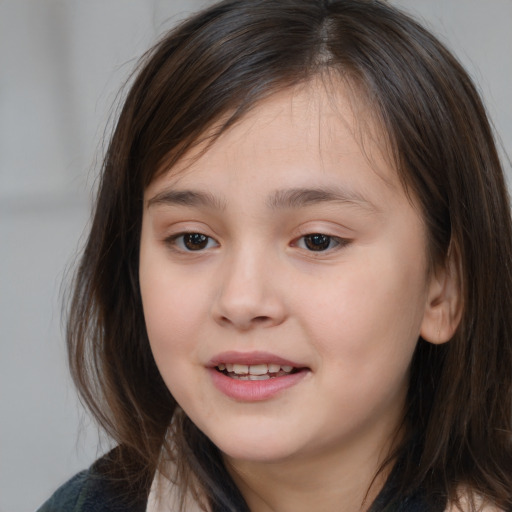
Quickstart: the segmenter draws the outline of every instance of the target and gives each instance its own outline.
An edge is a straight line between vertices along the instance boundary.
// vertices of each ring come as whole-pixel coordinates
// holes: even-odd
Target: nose
[[[279,289],[278,283],[280,283],[279,267],[263,254],[252,251],[243,251],[226,260],[219,276],[219,286],[212,313],[216,322],[226,327],[231,327],[241,331],[245,331],[260,327],[271,327],[281,324],[286,317],[285,299]]]

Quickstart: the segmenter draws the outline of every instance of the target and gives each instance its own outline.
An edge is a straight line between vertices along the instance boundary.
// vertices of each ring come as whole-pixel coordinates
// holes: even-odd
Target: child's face
[[[425,229],[419,214],[406,197],[395,172],[383,159],[372,137],[367,138],[362,152],[352,111],[341,93],[334,107],[321,86],[278,93],[263,102],[224,135],[199,159],[186,161],[154,181],[146,190],[140,257],[140,283],[148,334],[155,360],[170,391],[191,419],[230,459],[252,461],[306,460],[361,449],[377,454],[400,422],[408,381],[408,368],[421,330],[429,294]],[[263,380],[246,380],[247,366],[253,365],[252,374],[264,373]]]

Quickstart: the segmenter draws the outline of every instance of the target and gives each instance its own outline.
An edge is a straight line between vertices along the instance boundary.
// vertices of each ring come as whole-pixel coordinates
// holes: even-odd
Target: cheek
[[[199,310],[196,296],[193,287],[180,286],[173,280],[167,279],[159,272],[150,272],[143,275],[141,279],[141,291],[147,332],[152,353],[160,373],[167,387],[173,396],[182,406],[192,401],[191,390],[198,389],[199,384],[196,372],[190,371],[189,360],[199,360],[198,354],[199,346],[195,341],[201,325]],[[180,289],[180,293],[176,293],[176,289]]]
[[[296,307],[302,308],[300,316],[304,319],[303,328],[308,330],[310,339],[315,340],[319,351],[325,355],[324,364],[336,364],[339,370],[357,380],[364,378],[373,383],[375,376],[396,372],[398,376],[406,372],[418,339],[426,303],[426,279],[421,262],[416,266],[417,259],[411,259],[412,264],[404,265],[393,252],[380,252],[374,257],[359,260],[357,264],[347,265],[339,275],[321,287],[310,286],[307,294],[296,291],[295,296],[309,297],[307,303],[297,300]]]
[[[200,282],[195,281],[189,272],[180,272],[172,271],[164,251],[144,243],[141,247],[140,259],[139,276],[144,315],[150,345],[157,364],[164,378],[178,364],[181,355],[190,354],[196,350],[193,340],[196,339],[195,333],[200,329],[204,322],[200,322],[205,310],[204,291]]]
[[[173,337],[177,339],[183,338],[179,334],[180,330],[184,328],[178,321],[181,315],[177,314],[180,309],[180,305],[175,293],[172,292],[173,288],[171,283],[158,271],[156,266],[147,265],[141,264],[140,280],[141,292],[146,327],[151,344],[160,344],[169,338]]]
[[[417,343],[422,315],[422,298],[406,280],[384,279],[380,272],[368,271],[358,273],[354,270],[349,277],[340,282],[330,293],[331,300],[319,301],[311,310],[309,329],[310,339],[315,340],[317,352],[322,354],[319,374],[323,382],[322,387],[328,390],[324,396],[326,404],[338,404],[339,409],[349,413],[355,425],[380,417],[387,417],[390,410],[395,412],[388,417],[397,417],[401,414],[408,386],[410,363]]]

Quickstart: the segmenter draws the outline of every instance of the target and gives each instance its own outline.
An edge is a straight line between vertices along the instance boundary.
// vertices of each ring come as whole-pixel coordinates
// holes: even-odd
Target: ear
[[[423,339],[434,344],[441,344],[449,341],[453,336],[460,322],[462,314],[461,269],[459,253],[451,243],[450,248],[444,264],[433,271],[430,280],[424,317],[422,323],[420,333]]]

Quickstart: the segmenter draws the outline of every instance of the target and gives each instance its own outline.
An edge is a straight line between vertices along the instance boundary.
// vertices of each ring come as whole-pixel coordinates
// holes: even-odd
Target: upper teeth
[[[229,363],[223,364],[221,363],[216,367],[221,371],[227,370],[228,372],[232,372],[239,375],[241,374],[258,375],[264,375],[268,373],[277,373],[281,371],[288,373],[293,370],[293,366],[286,365],[272,364],[257,364],[253,365],[237,364],[233,364]]]

